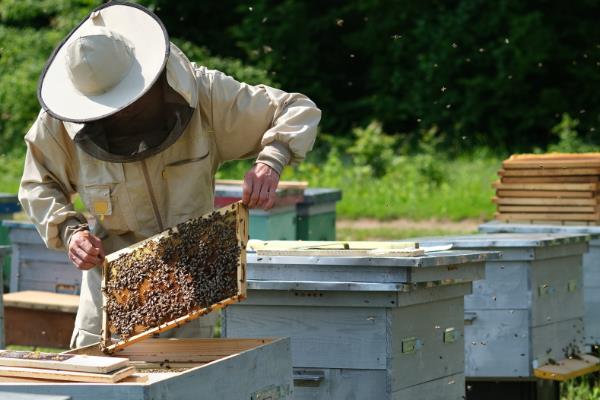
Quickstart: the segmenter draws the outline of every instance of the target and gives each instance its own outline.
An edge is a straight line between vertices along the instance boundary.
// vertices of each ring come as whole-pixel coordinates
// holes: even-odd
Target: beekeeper
[[[213,210],[215,172],[224,161],[256,156],[256,162],[244,178],[243,201],[251,207],[271,208],[281,171],[288,163],[301,161],[312,147],[321,113],[312,101],[300,94],[286,92],[262,85],[252,86],[240,82],[220,72],[195,65],[170,41],[164,26],[153,13],[136,4],[110,2],[96,9],[59,44],[44,67],[38,86],[38,97],[43,109],[25,137],[27,152],[19,196],[22,205],[50,249],[66,249],[73,264],[83,272],[80,303],[71,344],[78,347],[100,341],[101,328],[101,265],[104,255],[146,238],[188,219]],[[97,224],[90,226],[82,214],[75,211],[71,199],[77,192]]]

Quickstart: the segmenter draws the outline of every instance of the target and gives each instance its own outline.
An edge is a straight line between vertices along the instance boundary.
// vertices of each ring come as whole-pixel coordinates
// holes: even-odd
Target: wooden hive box
[[[107,256],[103,268],[103,320],[102,347],[105,352],[111,353],[148,337],[177,327],[196,318],[244,299],[246,295],[246,256],[245,249],[248,238],[248,210],[240,201],[201,217],[189,220],[150,238]],[[112,338],[117,335],[121,337],[116,341]]]
[[[69,294],[79,294],[81,285],[81,272],[75,268],[65,252],[48,249],[36,229],[33,223],[20,221],[2,221],[2,225],[7,229],[12,249],[9,284],[10,292],[33,290]]]
[[[291,400],[293,392],[290,339],[269,338],[265,339],[148,339],[125,348],[118,356],[129,358],[129,365],[137,368],[137,373],[119,382],[108,383],[57,382],[50,380],[39,380],[22,378],[0,377],[0,399],[4,392],[70,396],[71,400],[101,399],[106,400],[149,400],[154,399],[209,400],[222,399]],[[66,353],[88,355],[102,355],[95,345]]]
[[[467,379],[533,379],[537,368],[569,357],[581,355],[584,350],[582,255],[587,251],[589,236],[584,234],[499,233],[414,239],[426,246],[451,243],[455,249],[490,251],[501,251],[502,259],[487,261],[485,267],[485,280],[474,282],[472,294],[465,297],[465,311],[472,323],[465,328],[465,374]]]
[[[285,250],[277,249],[278,242],[266,242],[262,249],[253,242],[248,247],[248,300],[230,307],[224,313],[223,333],[228,337],[290,336],[292,345],[292,360],[294,368],[294,399],[299,400],[337,400],[360,399],[395,400],[461,400],[465,397],[463,328],[464,318],[463,297],[471,292],[471,281],[484,279],[485,260],[498,258],[498,253],[466,251],[415,252],[415,243],[390,242],[384,254],[374,255],[359,250],[370,247],[368,242],[330,242],[331,247],[304,241],[304,247]],[[347,244],[348,249],[336,250],[338,244]],[[274,246],[270,253],[263,249]],[[255,255],[249,252],[254,245]],[[384,244],[377,244],[379,250]]]
[[[585,343],[588,346],[600,345],[600,226],[569,226],[526,224],[511,224],[494,221],[483,224],[479,226],[479,231],[485,233],[546,233],[583,234],[590,235],[589,250],[583,256],[583,286],[584,308]]]

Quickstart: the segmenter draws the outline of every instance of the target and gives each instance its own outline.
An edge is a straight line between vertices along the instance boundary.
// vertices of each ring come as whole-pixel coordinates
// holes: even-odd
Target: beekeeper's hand
[[[73,234],[69,242],[69,249],[68,254],[70,259],[77,268],[81,270],[88,270],[102,263],[105,255],[101,240],[86,230],[82,231],[79,231]]]
[[[279,174],[268,165],[258,162],[247,172],[244,178],[242,202],[250,208],[260,208],[267,210],[274,206],[276,198],[276,191],[279,181]]]

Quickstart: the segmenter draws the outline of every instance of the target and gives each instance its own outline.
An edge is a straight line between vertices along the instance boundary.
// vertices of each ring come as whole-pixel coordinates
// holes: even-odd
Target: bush
[[[356,128],[352,130],[355,138],[353,145],[349,147],[347,151],[352,157],[355,165],[365,168],[376,177],[381,177],[386,173],[391,165],[394,158],[394,150],[397,139],[383,133],[381,123],[374,121],[365,128]]]
[[[559,137],[558,143],[550,145],[547,151],[554,152],[578,153],[589,152],[595,152],[600,150],[600,146],[591,145],[582,139],[580,134],[577,129],[580,123],[578,119],[571,118],[567,113],[563,114],[560,122],[552,128],[552,133]]]

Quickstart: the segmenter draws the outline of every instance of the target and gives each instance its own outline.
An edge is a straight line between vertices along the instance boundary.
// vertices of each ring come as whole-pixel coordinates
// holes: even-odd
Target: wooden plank
[[[509,162],[518,161],[524,161],[549,160],[571,160],[590,159],[588,158],[596,159],[600,159],[600,152],[575,153],[571,153],[549,152],[551,153],[535,154],[531,153],[515,154],[511,155],[507,161]]]
[[[596,213],[583,214],[579,213],[558,213],[554,214],[550,213],[525,213],[521,214],[517,213],[496,213],[496,220],[519,220],[523,221],[534,220],[541,221],[539,220],[558,221],[600,221],[600,214]]]
[[[249,212],[247,208],[240,203],[237,203],[236,210],[237,211],[235,216],[236,220],[236,236],[240,251],[239,260],[239,264],[237,270],[237,276],[238,294],[241,298],[245,298],[247,294],[247,280],[246,263],[247,257],[246,252],[247,244],[249,240]]]
[[[113,353],[142,340],[175,328],[183,324],[198,318],[208,313],[223,309],[232,304],[238,303],[244,299],[244,296],[235,296],[212,305],[211,307],[194,310],[181,317],[158,326],[148,329],[143,332],[123,340],[120,340],[115,343],[110,338],[104,341],[103,351],[107,353]],[[107,345],[106,343],[111,343]]]
[[[23,383],[34,383],[38,384],[57,383],[65,383],[64,381],[48,379],[39,379],[23,377],[14,377],[0,376],[0,394],[2,394],[2,386],[8,382]],[[133,374],[126,377],[118,382],[118,384],[137,383],[144,383],[148,382],[148,373],[137,372]]]
[[[106,357],[87,356],[24,351],[20,351],[0,350],[0,366],[13,367],[21,367],[70,371],[101,373],[106,373],[128,366],[128,358]]]
[[[527,176],[531,177],[546,176],[595,176],[600,175],[600,168],[587,168],[576,168],[554,169],[507,169],[509,170],[502,169],[497,173],[501,176]]]
[[[549,206],[545,205],[537,206],[509,206],[501,205],[497,208],[500,213],[512,213],[516,212],[518,213],[522,212],[527,213],[548,213],[552,212],[563,213],[598,213],[598,206]]]
[[[575,159],[524,159],[506,160],[502,163],[503,169],[534,169],[538,168],[543,169],[555,169],[578,168],[600,168],[600,158],[596,157],[582,157]]]
[[[529,190],[552,191],[579,191],[583,192],[590,191],[598,191],[598,183],[504,183],[496,181],[492,185],[493,188],[507,190],[524,190],[529,191]]]
[[[309,257],[316,257],[320,256],[327,257],[413,257],[425,255],[425,250],[421,249],[385,249],[363,250],[332,250],[326,249],[300,250],[292,249],[290,250],[257,250],[257,255],[262,256],[286,256]]]
[[[15,377],[20,377],[61,381],[96,383],[116,383],[135,373],[135,368],[131,367],[127,367],[107,374],[67,371],[61,371],[33,368],[7,367],[0,366],[0,376]]]
[[[383,241],[379,242],[359,241],[274,241],[249,240],[248,244],[248,248],[256,251],[257,255],[272,256],[336,256],[359,257],[395,257],[418,256],[424,254],[424,250],[418,249],[418,244],[413,242],[399,242]]]
[[[524,190],[497,190],[497,197],[536,197],[559,198],[596,198],[596,192],[579,192],[557,191]]]
[[[79,296],[77,295],[62,294],[38,291],[24,291],[20,292],[8,293],[3,295],[3,300],[6,307],[11,307],[31,309],[41,310],[56,311],[70,313],[76,313],[79,305]]]
[[[248,249],[261,250],[314,250],[318,249],[327,250],[363,250],[386,249],[413,249],[418,248],[418,243],[412,242],[375,241],[286,241],[271,240],[269,241],[256,240],[248,240]]]
[[[277,188],[280,189],[306,189],[310,184],[306,181],[279,181]],[[217,184],[227,185],[242,186],[243,184],[243,180],[236,180],[218,179],[214,182]]]
[[[505,169],[549,169],[554,170],[558,169],[589,168],[600,168],[600,160],[590,160],[557,160],[535,161],[521,161],[508,163],[503,161],[502,166]]]
[[[600,359],[590,355],[583,355],[578,359],[566,359],[556,362],[556,364],[550,364],[534,369],[534,374],[537,378],[558,381],[564,381],[596,372],[600,370]]]
[[[530,198],[526,197],[522,198],[516,197],[501,198],[497,197],[493,197],[492,200],[495,204],[502,205],[528,205],[551,206],[595,206],[600,204],[600,198],[583,199],[577,198]]]
[[[536,177],[506,176],[502,176],[501,180],[503,184],[504,183],[520,184],[525,183],[596,183],[600,180],[598,176],[540,176]]]
[[[218,339],[173,339],[153,338],[136,343],[126,348],[119,352],[119,357],[126,357],[132,361],[158,362],[158,363],[166,361],[172,362],[204,362],[210,358],[223,358],[271,343],[275,340],[271,338],[243,339],[220,338]]]
[[[163,238],[167,238],[179,232],[179,227],[174,227],[150,238],[121,250],[107,256],[103,265],[103,275],[102,288],[103,298],[102,349],[107,353],[111,353],[151,336],[174,328],[211,312],[224,308],[245,298],[246,294],[246,254],[245,250],[248,239],[248,226],[249,216],[247,207],[240,202],[236,202],[206,215],[200,218],[211,218],[215,214],[229,217],[233,213],[235,229],[235,239],[240,253],[237,259],[237,291],[236,295],[223,299],[209,306],[198,307],[189,311],[185,314],[169,321],[160,321],[158,326],[138,326],[131,337],[123,337],[115,343],[112,337],[112,328],[108,311],[109,280],[117,264],[113,262],[121,256],[135,254],[136,250],[147,251],[145,245],[162,242]],[[153,288],[147,279],[138,286],[136,295],[143,296]],[[179,284],[174,281],[173,273],[164,279],[171,282],[169,287],[175,287]],[[163,287],[160,295],[168,295]],[[122,302],[119,298],[115,297],[115,301]],[[193,219],[183,224],[193,223]]]

